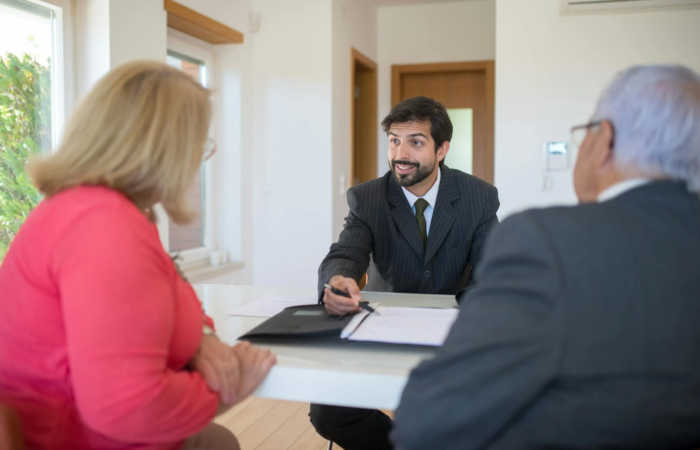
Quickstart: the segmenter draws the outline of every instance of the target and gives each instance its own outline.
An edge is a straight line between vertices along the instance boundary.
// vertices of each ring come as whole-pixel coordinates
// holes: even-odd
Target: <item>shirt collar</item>
[[[441,170],[442,169],[438,168],[438,173],[437,178],[435,182],[431,188],[422,198],[428,202],[431,207],[435,208],[439,187],[441,179]],[[419,198],[402,186],[402,189],[406,198],[411,206],[412,207]]]
[[[597,200],[599,203],[611,200],[629,191],[647,184],[651,182],[651,179],[643,178],[635,178],[616,183],[599,194]]]

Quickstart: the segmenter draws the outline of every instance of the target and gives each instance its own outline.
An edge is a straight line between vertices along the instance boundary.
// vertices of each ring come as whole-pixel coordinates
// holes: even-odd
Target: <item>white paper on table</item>
[[[272,317],[289,307],[303,305],[311,305],[318,304],[318,300],[315,298],[296,296],[272,295],[268,295],[255,300],[239,307],[230,312],[229,315],[239,316]]]
[[[444,342],[459,313],[458,309],[421,308],[409,307],[380,307],[376,309],[381,315],[369,314],[349,336],[348,340],[359,341],[367,341],[402,344],[441,346]]]
[[[347,339],[362,323],[365,317],[371,313],[363,308],[363,310],[355,314],[350,321],[341,332],[341,339]],[[379,306],[379,302],[377,302],[367,304],[376,311]]]

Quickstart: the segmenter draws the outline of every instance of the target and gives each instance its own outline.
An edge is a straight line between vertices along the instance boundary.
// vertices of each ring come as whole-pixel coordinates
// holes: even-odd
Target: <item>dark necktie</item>
[[[419,198],[414,205],[416,209],[416,217],[418,224],[419,232],[423,242],[424,250],[427,245],[427,228],[424,213],[427,208],[429,204],[425,199]]]

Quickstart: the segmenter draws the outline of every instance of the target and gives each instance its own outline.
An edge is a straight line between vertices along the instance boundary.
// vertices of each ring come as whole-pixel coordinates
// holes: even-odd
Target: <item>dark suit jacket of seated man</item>
[[[319,268],[319,294],[323,298],[325,284],[336,274],[358,281],[367,272],[368,282],[364,289],[368,291],[437,294],[453,295],[468,287],[472,280],[472,268],[478,264],[485,238],[493,226],[498,223],[496,213],[499,203],[496,188],[478,178],[443,165],[440,170],[436,204],[428,231],[427,245],[424,249],[414,211],[392,171],[387,172],[384,176],[349,189],[347,199],[350,211],[338,242],[332,245],[330,251]]]
[[[461,300],[459,317],[435,358],[420,365],[412,373],[397,410],[393,439],[400,450],[541,449],[700,449],[700,178],[700,76],[679,66],[634,67],[620,74],[602,96],[591,123],[573,129],[584,133],[574,173],[574,183],[581,205],[529,211],[506,219],[489,238],[475,288]]]
[[[331,313],[355,312],[360,295],[357,284],[364,273],[368,272],[368,283],[364,289],[370,291],[437,294],[455,294],[469,286],[472,279],[472,268],[478,265],[483,244],[489,231],[497,224],[498,195],[495,187],[473,176],[447,167],[442,162],[449,148],[452,126],[444,107],[432,99],[416,97],[398,104],[382,123],[389,139],[389,159],[391,170],[382,177],[351,188],[347,195],[350,210],[344,229],[319,268],[319,294]],[[319,434],[337,443],[346,450],[366,450],[391,448],[388,437],[392,421],[380,411],[317,405],[311,405],[311,420]],[[323,289],[327,282],[354,295],[352,300],[330,295],[330,291]],[[334,309],[333,301],[348,302],[344,309]]]

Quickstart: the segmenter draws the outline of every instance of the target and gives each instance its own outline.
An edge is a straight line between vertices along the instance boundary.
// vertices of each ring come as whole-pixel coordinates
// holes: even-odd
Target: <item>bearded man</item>
[[[381,124],[388,137],[388,157],[390,169],[384,176],[349,189],[347,195],[350,211],[337,243],[333,244],[319,268],[319,297],[330,314],[359,313],[361,296],[358,284],[366,272],[368,276],[366,291],[454,295],[470,286],[474,269],[479,263],[483,245],[489,232],[499,222],[496,215],[499,205],[497,188],[471,175],[446,167],[444,160],[449,150],[453,127],[445,107],[435,100],[424,97],[414,97],[397,104]],[[322,405],[311,405],[311,421],[319,434],[348,450],[390,449],[389,432],[392,426],[392,420],[381,411]],[[326,283],[350,294],[350,298],[334,294],[324,287]]]

